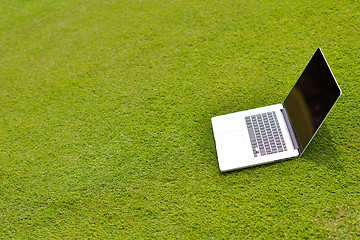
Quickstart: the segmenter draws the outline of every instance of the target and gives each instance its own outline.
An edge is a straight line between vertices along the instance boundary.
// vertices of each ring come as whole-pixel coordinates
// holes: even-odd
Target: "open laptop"
[[[211,119],[216,146],[220,171],[229,171],[242,168],[301,156],[323,122],[340,96],[341,91],[320,48],[318,48],[298,80],[283,103],[214,117]]]

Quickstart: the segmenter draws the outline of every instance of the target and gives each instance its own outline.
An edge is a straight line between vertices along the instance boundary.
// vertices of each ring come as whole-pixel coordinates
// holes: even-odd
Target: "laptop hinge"
[[[294,146],[294,148],[298,149],[301,154],[303,151],[302,145],[297,137],[293,127],[291,123],[291,121],[286,110],[284,104],[283,107],[281,110],[281,111],[283,114],[287,127],[288,127],[290,136]]]

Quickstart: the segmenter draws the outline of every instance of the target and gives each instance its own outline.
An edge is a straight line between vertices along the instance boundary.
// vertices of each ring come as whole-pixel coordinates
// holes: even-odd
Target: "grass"
[[[82,239],[87,238],[110,239],[174,239],[281,239],[285,238],[306,239],[354,239],[360,237],[360,150],[359,74],[360,4],[356,1],[190,1],[186,0],[172,1],[159,0],[89,1],[8,1],[0,0],[0,237],[4,239]],[[214,116],[282,102],[317,48],[321,47],[343,91],[342,96],[302,158],[223,174],[219,172],[210,120]]]

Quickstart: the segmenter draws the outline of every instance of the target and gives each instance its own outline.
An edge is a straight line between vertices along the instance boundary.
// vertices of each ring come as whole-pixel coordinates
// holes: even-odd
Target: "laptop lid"
[[[300,155],[302,154],[325,119],[341,94],[341,91],[322,52],[320,48],[318,48],[303,72],[284,102],[284,106],[288,115],[295,133],[299,147]]]

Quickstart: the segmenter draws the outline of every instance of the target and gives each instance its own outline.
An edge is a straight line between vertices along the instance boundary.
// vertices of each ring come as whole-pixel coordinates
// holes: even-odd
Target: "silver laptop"
[[[323,122],[340,96],[341,91],[320,48],[318,48],[298,80],[283,103],[214,117],[211,119],[215,141],[220,171],[229,171],[242,168],[301,156]]]

